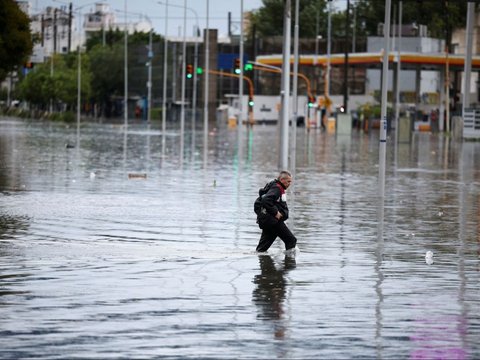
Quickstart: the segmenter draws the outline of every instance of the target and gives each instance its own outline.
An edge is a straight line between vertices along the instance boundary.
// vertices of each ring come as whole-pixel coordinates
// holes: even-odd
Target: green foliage
[[[86,44],[87,51],[91,50],[97,46],[103,46],[105,36],[105,45],[111,47],[117,45],[124,44],[124,35],[125,37],[124,31],[110,29],[106,31],[104,35],[103,31],[92,32]],[[136,32],[128,36],[128,45],[141,44],[149,44],[149,33],[141,32]],[[152,42],[159,42],[163,39],[160,35],[153,33],[152,36]]]
[[[120,45],[115,45],[111,47],[96,45],[90,52],[90,71],[94,80],[92,84],[92,95],[95,100],[99,102],[105,102],[112,96],[123,94],[124,80],[124,48]]]
[[[444,0],[404,0],[402,4],[403,8],[402,24],[418,24],[427,25],[430,36],[444,39],[450,37],[453,30],[466,27],[466,18],[467,0],[448,1]],[[384,23],[385,1],[373,0],[350,0],[350,27],[355,23],[356,36],[376,36],[378,24]],[[299,34],[301,38],[314,38],[318,20],[318,34],[327,35],[328,4],[326,0],[302,0],[299,4]],[[283,30],[284,0],[263,0],[263,6],[252,14],[251,25],[255,25],[258,36],[282,36]],[[337,8],[334,0],[332,8],[332,38],[345,36],[345,23],[346,17],[345,8]],[[398,18],[398,6],[399,0],[392,0],[392,24],[398,20],[393,18],[393,9],[397,7],[396,14]],[[294,23],[294,10],[295,1],[292,1],[291,17],[292,21],[292,30]],[[357,21],[353,21],[353,12]],[[349,29],[352,35],[353,29]]]
[[[453,30],[459,28],[464,28],[466,25],[467,0],[457,0],[453,1],[439,0],[425,0],[421,1],[411,0],[412,1],[404,0],[402,3],[402,24],[410,24],[427,25],[428,30],[431,37],[444,39],[450,36]],[[377,35],[377,27],[379,23],[384,23],[385,11],[385,2],[374,0],[358,0],[356,3],[357,33],[364,35]],[[399,0],[394,0],[392,3],[392,16],[391,20],[392,24],[398,22],[398,8]],[[396,7],[396,18],[393,18],[393,12]]]
[[[53,57],[53,64],[49,62],[43,64],[39,64],[23,79],[19,87],[21,98],[39,107],[45,107],[51,100],[55,103],[60,102],[67,104],[68,107],[75,108],[77,100],[78,78],[78,68],[77,57],[72,54],[66,56],[57,55]],[[88,57],[83,54],[81,80],[82,98],[87,98],[90,94],[90,84],[91,76],[88,70]]]
[[[151,119],[153,120],[157,120],[161,119],[162,115],[162,108],[152,108],[151,111]]]
[[[263,7],[254,12],[251,19],[252,25],[255,25],[259,36],[281,36],[283,33],[284,0],[263,0]],[[318,13],[319,27],[319,33],[327,28],[327,13],[326,0],[303,0],[299,2],[299,9],[300,37],[315,37],[315,33]],[[294,22],[295,1],[292,1],[292,26]]]
[[[32,51],[33,45],[29,25],[29,20],[26,14],[22,12],[14,0],[0,0],[0,81],[6,78],[7,73],[15,69],[15,67],[25,63]]]

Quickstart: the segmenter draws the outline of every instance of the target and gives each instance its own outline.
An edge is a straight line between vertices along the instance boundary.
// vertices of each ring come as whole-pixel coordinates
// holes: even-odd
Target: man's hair
[[[280,180],[287,177],[292,177],[291,173],[288,171],[284,170],[279,173],[278,180]]]

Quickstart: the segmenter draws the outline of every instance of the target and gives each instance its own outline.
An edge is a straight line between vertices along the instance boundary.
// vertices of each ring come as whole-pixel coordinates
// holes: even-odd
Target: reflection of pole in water
[[[296,267],[295,257],[285,256],[283,264],[277,266],[271,256],[267,255],[260,255],[259,258],[261,273],[255,276],[253,281],[257,286],[254,290],[252,296],[253,301],[258,308],[259,312],[258,317],[266,321],[273,321],[274,339],[285,339],[286,326],[284,316],[284,312],[283,303],[285,302],[287,283],[285,276],[288,272]]]
[[[247,154],[247,159],[248,163],[251,163],[252,159],[253,151],[253,129],[252,127],[248,127],[248,135]]]
[[[146,172],[148,172],[149,171],[150,159],[150,122],[148,122],[147,126],[147,130],[146,149]]]
[[[383,302],[383,297],[382,286],[384,278],[382,270],[382,264],[384,249],[383,231],[384,225],[384,205],[382,199],[377,208],[377,244],[376,253],[375,272],[377,276],[377,280],[375,284],[375,291],[377,296],[377,300],[375,308],[376,328],[375,339],[376,341],[377,355],[378,360],[382,358],[382,335],[383,319],[381,311]]]
[[[466,248],[465,230],[467,225],[466,218],[467,196],[467,191],[465,175],[467,173],[472,174],[471,169],[474,167],[473,160],[471,164],[468,160],[473,159],[474,155],[474,146],[470,143],[466,144],[464,141],[461,148],[459,161],[460,173],[460,182],[461,189],[459,189],[459,231],[458,235],[459,239],[458,260],[458,274],[460,281],[458,300],[461,306],[462,319],[467,319],[467,311],[464,300],[465,300],[466,285],[465,266],[465,246]],[[465,349],[466,340],[465,333],[460,332],[463,348]],[[468,179],[470,184],[473,179]]]

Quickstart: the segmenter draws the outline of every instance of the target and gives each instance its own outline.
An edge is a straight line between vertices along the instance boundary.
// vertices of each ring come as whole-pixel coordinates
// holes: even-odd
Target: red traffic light
[[[189,79],[193,77],[193,66],[189,64],[186,67],[186,77]]]
[[[240,62],[240,58],[235,58],[234,61],[234,71],[236,74],[240,74],[241,70]]]

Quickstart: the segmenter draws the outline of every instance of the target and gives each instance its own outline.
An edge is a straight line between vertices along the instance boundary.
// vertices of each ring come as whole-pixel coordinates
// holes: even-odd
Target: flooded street
[[[260,125],[245,131],[239,148],[236,129],[211,130],[206,160],[201,129],[185,133],[185,160],[179,161],[179,131],[171,124],[164,135],[159,124],[130,124],[127,137],[119,124],[82,124],[78,138],[75,124],[32,122],[0,118],[0,358],[161,358],[224,359],[254,358],[271,359],[480,359],[480,142],[458,142],[441,134],[415,133],[410,144],[400,144],[394,152],[393,133],[387,143],[386,195],[382,209],[378,197],[378,132],[343,137],[314,130],[307,134],[298,128],[293,185],[287,191],[290,212],[289,227],[298,239],[299,250],[295,257],[285,255],[282,241],[277,240],[265,256],[254,253],[260,234],[252,208],[259,189],[278,174],[277,127]]]

